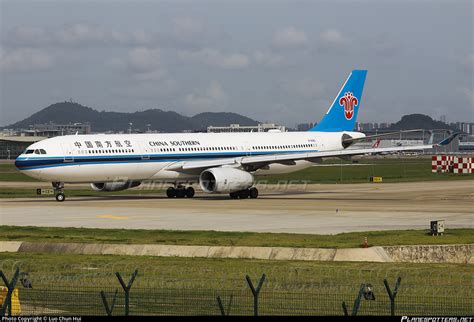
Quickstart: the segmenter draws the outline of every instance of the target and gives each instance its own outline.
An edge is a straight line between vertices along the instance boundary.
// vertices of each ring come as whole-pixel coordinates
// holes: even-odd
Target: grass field
[[[13,163],[1,163],[0,166],[0,181],[7,181],[32,182],[39,181],[35,179],[27,176],[23,174],[17,170]]]
[[[123,292],[113,272],[119,271],[127,282],[133,270],[138,269],[138,274],[131,290],[131,314],[144,315],[152,314],[219,315],[216,296],[221,296],[226,304],[233,295],[231,314],[252,315],[252,295],[245,281],[245,275],[249,275],[254,283],[264,272],[267,276],[260,295],[259,313],[264,314],[311,314],[342,315],[341,302],[346,301],[350,310],[361,283],[371,283],[377,301],[362,301],[360,314],[389,314],[390,306],[382,279],[387,278],[392,288],[398,276],[403,279],[396,300],[396,311],[398,315],[411,314],[449,315],[472,314],[473,305],[472,280],[474,269],[473,265],[444,264],[348,263],[244,260],[240,259],[158,258],[142,256],[99,256],[48,254],[18,254],[3,253],[0,268],[10,278],[14,268],[19,266],[23,272],[28,272],[33,288],[19,290],[24,312],[42,313],[46,312],[64,315],[75,314],[105,314],[99,292],[105,289],[110,299],[115,289],[120,290],[115,315],[123,314]]]
[[[469,244],[474,243],[474,229],[450,229],[442,236],[430,236],[427,230],[375,231],[365,232],[343,233],[335,235],[289,234],[238,232],[197,231],[136,230],[118,229],[61,228],[4,226],[0,226],[0,240],[7,240],[57,242],[92,243],[145,244],[193,245],[246,246],[262,246],[266,247],[275,246],[285,247],[328,248],[343,248],[360,247],[363,243],[364,237],[368,237],[368,241],[371,246],[407,245],[454,244]]]
[[[468,315],[473,313],[474,266],[466,264],[366,263],[358,262],[270,261],[264,260],[185,258],[137,256],[89,255],[44,253],[0,253],[0,269],[10,278],[17,267],[28,274],[33,287],[29,289],[19,288],[23,314],[100,315],[105,314],[99,291],[106,291],[110,303],[112,294],[118,289],[117,305],[113,315],[124,315],[124,295],[114,273],[121,272],[126,284],[132,272],[137,268],[138,274],[131,291],[130,312],[134,315],[219,315],[216,297],[221,296],[226,306],[232,296],[231,315],[253,315],[253,300],[244,276],[249,275],[254,283],[265,273],[266,277],[259,299],[259,312],[263,315],[343,315],[341,304],[344,300],[350,309],[362,283],[371,283],[376,301],[363,301],[358,315],[390,315],[390,304],[383,282],[386,278],[393,289],[396,278],[401,277],[402,281],[396,300],[396,315]],[[434,237],[422,230],[350,233],[331,236],[295,234],[160,231],[144,230],[58,228],[17,227],[0,226],[0,240],[95,243],[132,243],[194,245],[281,246],[304,247],[360,247],[364,236],[368,236],[369,243],[375,245],[474,243],[474,229],[450,229],[444,236]]]

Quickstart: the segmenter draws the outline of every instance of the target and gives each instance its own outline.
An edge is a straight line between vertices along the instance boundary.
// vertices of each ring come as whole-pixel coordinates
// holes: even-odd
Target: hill
[[[426,115],[420,114],[409,114],[411,115],[406,115],[401,118],[401,120],[396,123],[392,124],[392,126],[388,129],[397,131],[400,130],[423,129],[429,130],[436,129],[453,129],[449,125],[443,122],[434,120],[430,117]]]
[[[256,125],[258,122],[247,117],[234,113],[219,112],[215,113],[208,112],[198,114],[192,117],[188,117],[172,111],[164,111],[160,109],[151,109],[131,113],[99,111],[74,102],[62,102],[53,104],[23,120],[7,126],[4,128],[22,129],[26,129],[31,125],[53,122],[58,124],[79,123],[89,122],[93,132],[120,131],[126,131],[129,127],[129,123],[133,123],[133,128],[143,131],[147,130],[147,125],[150,124],[150,129],[165,132],[180,132],[184,130],[190,130],[194,131],[205,130],[208,125],[221,126],[236,123],[243,125]]]

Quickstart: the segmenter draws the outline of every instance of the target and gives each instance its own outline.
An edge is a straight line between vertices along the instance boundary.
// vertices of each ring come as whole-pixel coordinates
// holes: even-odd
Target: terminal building
[[[14,159],[17,157],[30,145],[41,140],[52,137],[65,135],[84,134],[91,134],[91,127],[90,123],[80,123],[56,124],[51,122],[50,123],[30,125],[28,129],[24,130],[18,130],[4,129],[0,135],[0,159]]]
[[[41,140],[46,139],[46,137],[36,136],[0,136],[0,159],[9,160],[15,159],[30,145]]]

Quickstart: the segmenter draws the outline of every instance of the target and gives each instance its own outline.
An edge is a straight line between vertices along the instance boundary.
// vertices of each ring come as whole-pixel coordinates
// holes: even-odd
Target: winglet
[[[437,144],[438,146],[442,146],[447,145],[452,142],[454,138],[456,138],[460,133],[458,132],[456,132],[452,134]]]

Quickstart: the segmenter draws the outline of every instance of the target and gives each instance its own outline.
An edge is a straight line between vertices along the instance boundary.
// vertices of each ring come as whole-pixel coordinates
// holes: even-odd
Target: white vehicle
[[[191,185],[197,182],[205,193],[229,193],[232,198],[257,198],[258,192],[254,185],[255,177],[262,175],[288,173],[309,167],[327,157],[347,157],[358,155],[401,151],[430,149],[434,145],[425,145],[405,147],[353,149],[346,149],[352,144],[367,137],[361,132],[352,132],[360,106],[367,70],[354,70],[350,74],[321,122],[308,132],[224,133],[123,134],[70,135],[51,138],[32,144],[16,160],[15,165],[22,172],[29,176],[44,181],[51,181],[56,191],[56,200],[64,201],[64,183],[91,183],[92,189],[100,191],[116,191],[138,186],[142,181],[155,180],[169,183],[174,185],[167,190],[168,197],[194,197],[194,190]],[[445,144],[451,141],[451,137],[439,144]]]

